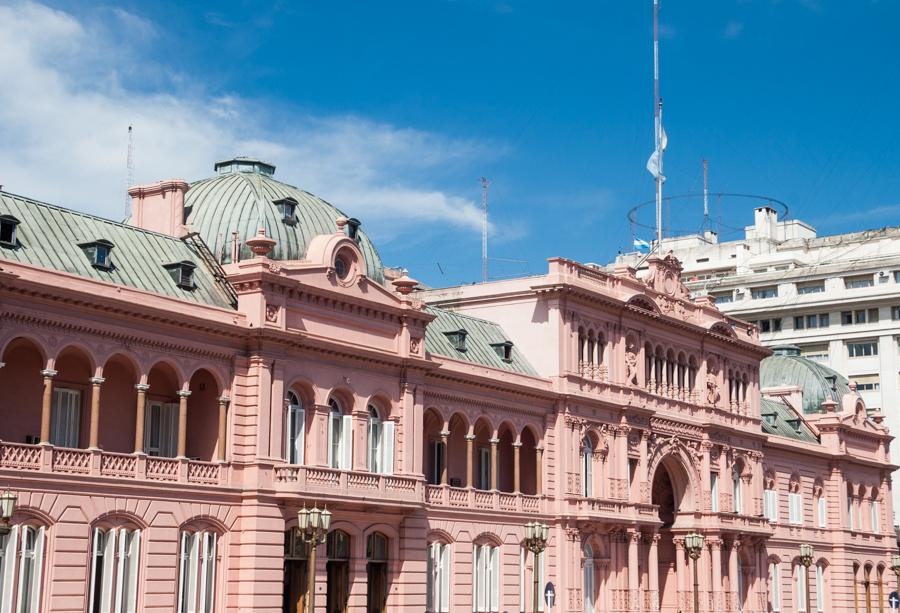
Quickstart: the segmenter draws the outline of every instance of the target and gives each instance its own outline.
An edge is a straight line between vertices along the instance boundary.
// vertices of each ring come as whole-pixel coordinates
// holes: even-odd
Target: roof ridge
[[[503,330],[503,327],[497,322],[483,318],[470,315],[437,306],[430,305],[426,303],[427,308],[442,312],[451,314],[455,316],[470,320],[483,322],[497,327]]]

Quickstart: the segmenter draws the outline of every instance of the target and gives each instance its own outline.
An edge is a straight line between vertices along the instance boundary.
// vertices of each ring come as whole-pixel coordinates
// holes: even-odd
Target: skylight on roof
[[[460,329],[455,331],[444,332],[445,335],[457,351],[462,352],[467,351],[466,344],[467,331],[463,329]]]
[[[18,219],[11,215],[0,215],[0,246],[9,247],[15,247],[18,245],[17,240],[17,227],[20,223]]]

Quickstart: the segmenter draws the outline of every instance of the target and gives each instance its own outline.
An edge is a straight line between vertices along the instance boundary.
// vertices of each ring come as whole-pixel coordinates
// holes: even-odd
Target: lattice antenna
[[[488,282],[488,193],[491,181],[485,177],[481,177],[482,193],[482,207],[483,211],[482,228],[482,276],[483,282]]]
[[[133,130],[132,125],[128,125],[128,144],[127,149],[126,172],[125,207],[125,218],[128,219],[131,214],[131,199],[128,193],[128,189],[134,185],[134,153]]]

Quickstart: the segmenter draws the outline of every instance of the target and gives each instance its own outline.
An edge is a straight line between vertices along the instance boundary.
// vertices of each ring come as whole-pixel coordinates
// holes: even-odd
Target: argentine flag
[[[647,169],[654,178],[665,181],[665,177],[661,175],[660,162],[661,153],[667,148],[667,137],[664,128],[660,127],[660,145],[658,149],[654,150],[647,162],[646,167]]]
[[[646,241],[638,238],[634,238],[633,245],[634,249],[641,251],[648,250],[650,249],[651,245]]]

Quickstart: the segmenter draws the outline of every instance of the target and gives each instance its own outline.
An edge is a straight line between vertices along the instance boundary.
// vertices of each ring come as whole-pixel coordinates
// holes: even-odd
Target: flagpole
[[[655,178],[656,182],[656,219],[657,249],[661,250],[662,234],[662,187],[663,177],[662,146],[662,103],[659,90],[659,0],[654,0],[653,16],[654,50],[654,128],[655,148],[658,158],[658,170]]]

